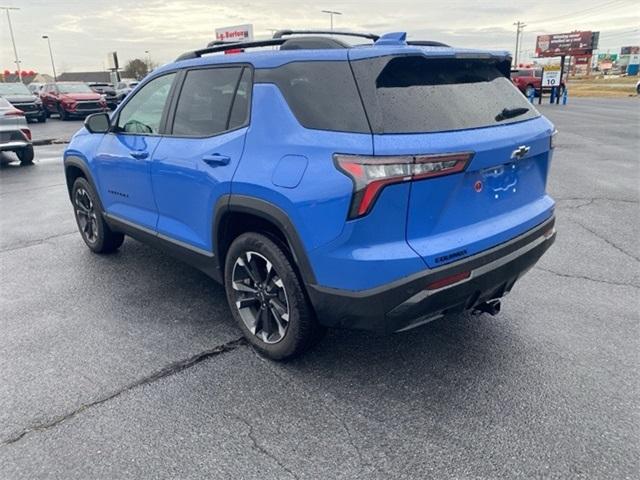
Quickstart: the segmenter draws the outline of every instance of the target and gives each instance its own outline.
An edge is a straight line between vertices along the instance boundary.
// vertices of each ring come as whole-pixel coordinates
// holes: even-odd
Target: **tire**
[[[284,250],[267,237],[257,233],[252,232],[242,234],[233,241],[226,256],[225,265],[225,287],[228,303],[234,317],[248,342],[263,355],[274,360],[285,360],[301,354],[313,346],[322,336],[324,328],[319,325],[300,279]]]
[[[60,104],[58,104],[57,109],[60,119],[60,120],[65,121],[66,121],[69,119],[69,115]]]
[[[16,156],[17,155],[22,165],[32,165],[34,158],[34,149],[32,145],[28,146],[16,151]]]
[[[97,195],[91,184],[84,177],[80,177],[75,180],[72,189],[72,194],[71,198],[77,225],[84,242],[93,253],[110,253],[116,251],[122,244],[124,240],[124,234],[112,231],[104,220]]]
[[[39,124],[40,123],[45,123],[47,120],[47,114],[43,113],[43,114],[39,116],[37,120]]]
[[[534,86],[530,84],[526,86],[524,93],[527,98],[529,98],[531,95],[533,90],[533,95],[536,96],[536,91]]]
[[[638,85],[637,83],[636,90],[637,94],[640,95],[640,82]]]

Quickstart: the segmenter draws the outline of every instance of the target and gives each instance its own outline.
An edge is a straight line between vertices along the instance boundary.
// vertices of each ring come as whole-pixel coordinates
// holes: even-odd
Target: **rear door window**
[[[226,67],[192,70],[187,72],[176,107],[172,132],[175,136],[190,136],[203,137],[212,136],[242,125],[247,120],[248,103],[250,86],[248,85],[250,73],[249,68],[240,67]],[[247,74],[242,73],[247,70]]]
[[[540,115],[537,111],[503,74],[495,63],[486,60],[464,59],[431,59],[421,56],[388,56],[355,61],[352,65],[374,133],[419,133],[449,131],[500,125],[530,119]]]
[[[256,70],[256,83],[274,83],[281,91],[289,107],[302,126],[311,129],[365,133],[371,133],[352,73],[348,61],[317,61],[313,62],[294,62],[277,68]]]

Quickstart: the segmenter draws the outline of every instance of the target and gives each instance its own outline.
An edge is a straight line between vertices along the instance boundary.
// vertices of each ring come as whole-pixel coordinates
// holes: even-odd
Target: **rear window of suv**
[[[369,120],[374,133],[421,133],[450,131],[507,124],[537,117],[539,113],[502,73],[494,62],[476,59],[429,59],[422,56],[409,55],[379,57],[351,62]],[[516,115],[500,115],[505,111],[521,111]]]

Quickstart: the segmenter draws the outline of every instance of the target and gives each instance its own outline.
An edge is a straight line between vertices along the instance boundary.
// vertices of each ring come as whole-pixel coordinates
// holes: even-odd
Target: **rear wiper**
[[[516,117],[524,114],[529,111],[529,108],[523,107],[511,108],[513,109],[504,108],[494,119],[499,122],[503,120]]]

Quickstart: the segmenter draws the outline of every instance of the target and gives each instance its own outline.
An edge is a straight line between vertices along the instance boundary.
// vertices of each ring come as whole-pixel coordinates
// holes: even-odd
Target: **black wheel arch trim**
[[[219,231],[224,214],[235,212],[254,215],[272,223],[281,231],[285,238],[294,260],[305,284],[316,284],[316,278],[305,249],[296,229],[287,213],[273,203],[254,197],[236,194],[229,194],[220,198],[216,204],[213,229],[215,240],[226,233]],[[224,261],[224,253],[220,242],[216,241],[215,246],[216,250],[215,254],[220,260],[221,266]]]
[[[101,212],[105,212],[100,198],[99,191],[88,166],[86,164],[82,157],[75,155],[67,155],[63,162],[65,172],[65,176],[69,197],[71,199],[73,184],[70,184],[68,176],[68,167],[74,167],[82,171],[84,177],[91,185],[96,194],[96,198]]]

